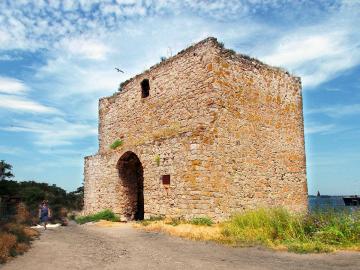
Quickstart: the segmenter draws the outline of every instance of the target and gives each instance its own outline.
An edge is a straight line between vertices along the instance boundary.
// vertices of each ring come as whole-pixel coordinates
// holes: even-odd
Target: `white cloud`
[[[121,73],[116,72],[115,67],[119,66],[115,59],[110,59],[101,64],[97,62],[92,63],[80,61],[75,58],[66,58],[57,52],[54,59],[49,60],[46,65],[37,70],[35,77],[36,81],[36,87],[43,89],[47,92],[48,95],[56,99],[78,95],[82,95],[78,97],[83,100],[89,97],[94,97],[94,102],[97,102],[97,97],[104,95],[110,94],[116,91],[120,82],[130,75],[126,69],[126,75]]]
[[[15,96],[11,95],[1,95],[0,93],[0,108],[3,108],[15,111],[16,112],[29,112],[34,113],[55,114],[60,114],[60,113],[57,109],[43,105],[35,101],[30,100],[24,97]]]
[[[71,55],[93,60],[104,60],[109,52],[110,48],[98,40],[97,40],[90,38],[83,38],[69,39],[67,38],[62,41],[60,45],[65,51]]]
[[[290,33],[284,33],[278,40],[274,42],[274,47],[268,51],[262,53],[261,60],[272,65],[284,67],[302,78],[302,83],[305,88],[310,88],[315,87],[338,76],[343,72],[355,66],[360,64],[360,36],[353,27],[353,23],[360,23],[360,20],[354,19],[355,21],[339,24],[332,20],[316,25],[309,27],[295,29]]]
[[[355,43],[352,38],[352,33],[345,29],[337,31],[328,25],[329,30],[322,30],[323,26],[313,29],[301,29],[291,35],[287,35],[279,40],[273,51],[261,58],[264,61],[272,65],[284,67],[302,77],[303,87],[314,87],[339,75],[341,72],[360,64],[360,49],[359,44]]]
[[[37,145],[45,147],[50,147],[67,145],[71,145],[75,139],[80,139],[85,138],[90,136],[94,136],[97,134],[97,130],[96,126],[90,125],[85,123],[71,122],[66,120],[62,118],[56,117],[58,118],[51,118],[44,122],[22,121],[16,122],[13,126],[2,128],[1,129],[5,131],[14,132],[23,132],[32,133],[36,136],[35,143]]]
[[[327,35],[323,34],[306,35],[306,34],[299,36],[297,32],[291,36],[288,36],[280,40],[278,45],[275,50],[272,54],[264,57],[263,60],[268,63],[273,65],[288,66],[294,68],[301,66],[306,62],[315,60],[324,57],[328,58],[339,53],[343,53],[343,49],[342,51],[340,41],[341,34],[331,33]]]
[[[19,155],[24,153],[24,150],[23,149],[18,147],[14,147],[4,146],[0,145],[0,154],[15,155]]]
[[[360,104],[350,104],[346,105],[337,105],[312,109],[305,110],[307,114],[323,114],[327,115],[331,117],[338,118],[346,116],[360,114]]]
[[[25,92],[27,89],[26,85],[21,81],[13,78],[0,76],[0,93],[15,94],[17,94]]]
[[[305,134],[309,135],[310,134],[328,134],[329,132],[333,132],[335,129],[335,125],[333,124],[327,124],[309,123],[305,123]]]
[[[5,44],[9,42],[10,38],[10,37],[9,33],[3,30],[0,30],[0,44]]]
[[[3,54],[5,55],[0,55],[0,61],[11,61],[20,60],[21,58],[21,57],[9,55],[10,54]]]

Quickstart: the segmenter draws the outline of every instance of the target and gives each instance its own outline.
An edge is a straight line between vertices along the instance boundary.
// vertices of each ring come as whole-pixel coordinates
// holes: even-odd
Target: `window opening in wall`
[[[170,175],[162,175],[161,180],[162,178],[162,184],[165,185],[170,185]]]
[[[145,98],[149,96],[150,87],[149,82],[149,80],[148,79],[144,79],[141,83],[141,92],[142,90],[141,94],[142,98]]]

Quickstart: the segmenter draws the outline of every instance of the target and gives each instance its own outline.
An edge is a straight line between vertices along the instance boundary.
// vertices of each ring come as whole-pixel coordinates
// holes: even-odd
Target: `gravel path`
[[[88,270],[127,269],[180,269],[184,270],[191,269],[278,269],[305,269],[310,270],[353,269],[360,270],[360,253],[354,252],[342,252],[330,254],[320,254],[302,255],[283,252],[277,252],[256,248],[232,248],[210,243],[190,241],[161,234],[145,232],[134,229],[129,225],[124,224],[118,227],[105,228],[92,225],[85,225],[81,226],[75,225],[44,231],[39,240],[34,241],[33,246],[26,254],[15,259],[0,268],[2,270],[20,270],[59,269],[63,270],[84,269]]]

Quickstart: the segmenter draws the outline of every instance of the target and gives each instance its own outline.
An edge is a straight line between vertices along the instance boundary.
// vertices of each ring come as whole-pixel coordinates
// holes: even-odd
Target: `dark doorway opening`
[[[141,85],[142,95],[141,93],[142,98],[145,98],[149,96],[150,86],[149,84],[149,80],[148,79],[144,79],[143,81],[142,79]]]
[[[126,217],[130,220],[144,220],[144,209],[143,176],[143,168],[141,163],[139,159],[135,153],[129,151],[122,155],[118,162],[117,167],[119,171],[119,176],[122,183],[124,194],[124,213]]]

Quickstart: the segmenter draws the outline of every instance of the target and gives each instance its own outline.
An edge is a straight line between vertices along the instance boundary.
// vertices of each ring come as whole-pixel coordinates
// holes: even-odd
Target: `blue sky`
[[[58,185],[70,191],[81,185],[83,178],[83,157],[97,152],[97,103],[99,98],[114,93],[120,83],[160,61],[161,56],[167,57],[208,36],[215,36],[227,47],[259,59],[269,64],[286,68],[292,73],[302,77],[303,89],[307,163],[309,194],[315,194],[319,189],[322,194],[360,194],[360,30],[360,1],[287,1],[257,0],[239,1],[225,0],[203,1],[153,0],[135,1],[129,0],[89,1],[2,0],[0,4],[0,157],[13,165],[17,180],[30,180],[43,181]],[[114,66],[125,70],[124,74],[115,72]]]

